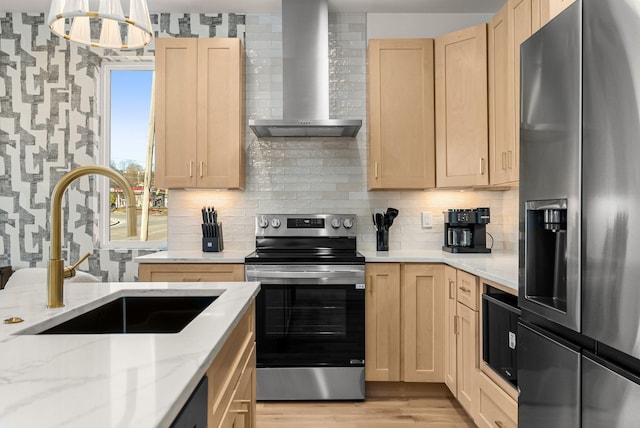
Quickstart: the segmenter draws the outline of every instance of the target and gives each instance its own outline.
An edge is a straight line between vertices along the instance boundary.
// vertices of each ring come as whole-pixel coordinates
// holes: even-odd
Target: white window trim
[[[101,110],[100,126],[102,133],[98,162],[100,165],[110,166],[110,127],[106,124],[110,124],[111,84],[111,71],[124,70],[155,70],[155,64],[154,57],[136,57],[135,60],[115,61],[104,61],[102,67],[100,89],[101,102],[99,103]],[[104,195],[109,195],[109,180],[99,175],[97,184],[100,196],[99,201],[99,229],[100,247],[107,249],[167,249],[167,241],[150,241],[110,240],[109,235],[110,204]]]

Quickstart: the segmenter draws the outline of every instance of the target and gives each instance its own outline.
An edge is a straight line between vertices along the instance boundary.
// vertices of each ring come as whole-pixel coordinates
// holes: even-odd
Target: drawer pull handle
[[[193,175],[193,161],[190,161],[189,164],[189,177],[192,177]]]
[[[494,420],[495,425],[499,428],[505,428],[505,425],[500,421],[496,420],[495,422]]]
[[[228,413],[243,414],[249,413],[249,410],[247,409],[229,409]]]
[[[465,287],[460,287],[460,289],[462,292],[469,293],[471,292],[471,290]]]
[[[204,177],[203,176],[203,161],[201,161],[200,164],[200,178]]]
[[[449,281],[449,297],[450,299],[454,299],[456,298],[455,287],[455,282],[453,281]]]

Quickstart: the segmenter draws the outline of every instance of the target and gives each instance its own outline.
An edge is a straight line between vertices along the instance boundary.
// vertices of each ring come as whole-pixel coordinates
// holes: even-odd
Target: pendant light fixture
[[[70,41],[97,47],[123,50],[138,49],[149,44],[153,36],[148,8],[145,0],[129,0],[130,4],[129,15],[125,17],[120,0],[57,0],[52,0],[48,21],[49,27],[53,33]],[[91,27],[92,22],[97,22],[99,31],[92,34]],[[94,8],[90,10],[90,3]],[[94,4],[98,4],[97,11]]]

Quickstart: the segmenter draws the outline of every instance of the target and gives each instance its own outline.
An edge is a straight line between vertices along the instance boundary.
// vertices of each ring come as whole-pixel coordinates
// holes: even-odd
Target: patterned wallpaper
[[[49,33],[44,14],[1,13],[0,19],[0,266],[10,264],[14,267],[46,267],[49,251],[50,196],[54,185],[64,173],[77,166],[96,163],[100,140],[100,121],[96,99],[100,80],[100,66],[105,57],[113,57],[121,54],[113,50],[91,49],[70,43]],[[137,267],[132,258],[149,251],[139,250],[100,250],[98,239],[99,204],[94,176],[77,179],[66,193],[64,205],[63,257],[67,260],[76,260],[87,251],[93,254],[82,268],[105,280],[116,281],[132,281],[137,275]],[[244,37],[246,16],[233,14],[160,14],[151,16],[156,37]],[[153,55],[154,44],[126,55]]]

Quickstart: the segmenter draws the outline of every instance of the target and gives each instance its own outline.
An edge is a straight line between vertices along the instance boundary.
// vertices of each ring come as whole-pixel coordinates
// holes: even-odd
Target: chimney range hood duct
[[[329,69],[328,24],[328,0],[282,0],[283,64],[283,120],[263,119],[249,119],[249,126],[257,137],[355,137],[362,124],[362,120],[329,119]]]

